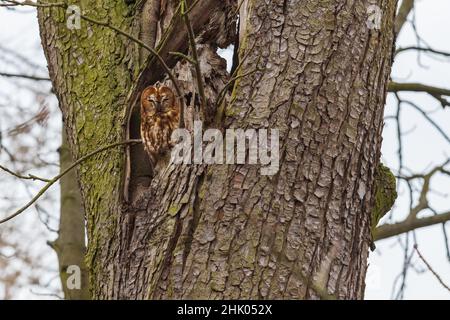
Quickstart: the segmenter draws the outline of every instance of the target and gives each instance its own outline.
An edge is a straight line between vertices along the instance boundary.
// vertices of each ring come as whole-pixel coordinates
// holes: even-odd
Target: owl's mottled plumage
[[[149,86],[141,93],[141,137],[143,141],[144,147],[150,159],[153,168],[155,168],[158,159],[172,147],[171,136],[174,129],[178,128],[179,124],[180,111],[180,107],[174,93],[169,87],[163,86]]]

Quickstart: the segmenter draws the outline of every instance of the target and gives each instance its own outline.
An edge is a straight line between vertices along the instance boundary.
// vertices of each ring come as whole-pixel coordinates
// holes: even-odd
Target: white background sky
[[[412,171],[422,172],[433,165],[441,164],[446,157],[450,155],[450,144],[444,141],[428,123],[413,109],[405,105],[403,109],[402,123],[404,131],[415,130],[407,135],[404,146],[405,162]],[[41,50],[35,11],[31,9],[24,9],[25,13],[12,13],[0,7],[0,46],[16,50],[38,64],[47,65]],[[394,280],[402,270],[403,252],[395,237],[377,243],[377,250],[370,255],[370,264],[366,294],[366,299],[390,299]],[[419,33],[433,48],[450,52],[450,0],[423,1],[416,0],[416,18]],[[420,82],[441,87],[450,88],[450,63],[422,55],[422,62],[427,68],[418,67],[417,55],[413,53],[404,53],[399,55],[394,64],[392,76],[396,82]],[[450,285],[450,264],[446,256],[441,225],[422,229],[416,232],[420,250],[446,283]],[[440,285],[430,272],[416,258],[412,258],[424,272],[418,273],[411,269],[408,278],[405,299],[450,299],[450,293]],[[397,145],[394,122],[386,121],[383,146],[383,161],[392,168],[396,168],[398,164],[396,159]],[[438,103],[424,94],[403,94],[402,97],[408,98],[430,112],[439,109]],[[450,109],[445,111],[440,110],[429,115],[450,133]],[[404,197],[406,188],[400,188],[400,199],[396,204],[394,220],[400,220],[407,211],[407,204]],[[416,44],[411,27],[407,25],[399,37],[398,45],[403,46]],[[445,194],[450,192],[450,179],[436,177],[432,182],[436,191]],[[450,210],[450,200],[433,194],[430,198],[437,210]],[[395,113],[396,109],[395,100],[390,97],[386,106],[386,115]],[[6,62],[0,60],[0,71],[10,71]],[[5,80],[0,78],[0,90],[7,88]],[[44,246],[47,239],[38,239],[37,244]],[[57,264],[54,254],[48,263]],[[21,219],[36,213],[30,210]],[[18,94],[18,99],[30,99],[26,96]],[[34,298],[26,293],[20,297]],[[9,119],[0,119],[2,125]],[[11,185],[11,191],[17,186]]]

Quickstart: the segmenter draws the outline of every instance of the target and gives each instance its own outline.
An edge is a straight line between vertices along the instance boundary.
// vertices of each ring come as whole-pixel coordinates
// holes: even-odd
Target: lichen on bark
[[[375,175],[374,188],[375,192],[374,201],[374,205],[372,211],[371,234],[373,239],[375,230],[380,220],[390,211],[394,204],[397,197],[397,191],[396,179],[394,175],[390,169],[386,166],[384,164],[380,163],[377,168]],[[375,245],[372,240],[371,247],[371,251],[375,250]]]

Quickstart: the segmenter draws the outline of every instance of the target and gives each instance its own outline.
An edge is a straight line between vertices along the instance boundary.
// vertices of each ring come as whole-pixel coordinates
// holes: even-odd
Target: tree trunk
[[[58,257],[60,278],[65,300],[85,300],[90,298],[88,284],[88,271],[84,259],[86,251],[85,240],[85,228],[84,213],[80,191],[75,170],[71,171],[60,179],[60,195],[61,199],[60,218],[58,234],[58,238],[49,244],[55,251]],[[65,132],[62,132],[62,143],[59,150],[60,156],[60,170],[63,171],[73,163]],[[73,273],[73,277],[79,277],[73,286],[70,278]],[[71,266],[75,266],[77,269],[73,271]],[[80,273],[75,274],[79,269]]]
[[[370,214],[373,204],[374,171],[379,161],[386,89],[390,72],[394,34],[395,0],[373,0],[383,11],[380,30],[367,28],[368,14],[366,1],[272,1],[252,0],[236,1],[202,0],[189,12],[197,39],[209,110],[220,120],[220,129],[233,128],[278,129],[280,138],[280,168],[274,176],[262,176],[259,165],[171,165],[166,174],[149,178],[145,155],[140,146],[132,148],[128,159],[123,148],[110,149],[91,158],[80,166],[79,174],[87,219],[89,244],[87,257],[93,298],[154,299],[172,298],[253,299],[363,298],[370,234]],[[71,149],[76,158],[107,144],[138,137],[139,118],[134,105],[135,99],[142,87],[164,79],[165,74],[154,58],[145,59],[139,45],[112,30],[83,20],[80,30],[67,30],[64,10],[56,8],[39,9],[41,36],[55,90],[63,112]],[[83,14],[108,23],[144,40],[147,44],[156,47],[180,80],[185,97],[188,111],[195,103],[195,75],[186,61],[177,63],[178,56],[169,55],[170,50],[188,53],[187,36],[177,10],[178,1],[149,0],[143,5],[108,0],[100,2],[80,1]],[[239,12],[239,54],[241,66],[232,90],[218,110],[213,107],[221,90],[230,79],[224,63],[215,50],[233,43],[237,8]],[[128,169],[130,181],[122,197]],[[151,21],[142,23],[141,16]]]

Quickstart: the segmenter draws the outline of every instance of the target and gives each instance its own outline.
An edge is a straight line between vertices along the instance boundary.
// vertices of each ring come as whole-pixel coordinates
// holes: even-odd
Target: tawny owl
[[[149,86],[141,93],[141,137],[143,141],[144,147],[150,159],[153,169],[156,166],[158,159],[172,147],[171,137],[172,131],[179,126],[180,108],[179,103],[171,89],[165,86]]]

